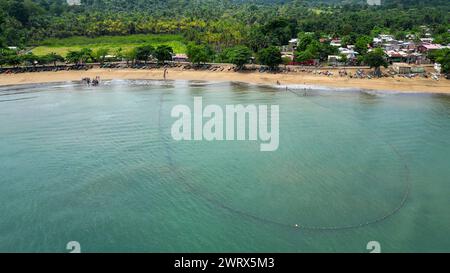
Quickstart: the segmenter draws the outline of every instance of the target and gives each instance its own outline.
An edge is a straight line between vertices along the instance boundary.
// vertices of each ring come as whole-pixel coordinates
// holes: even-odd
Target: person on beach
[[[93,81],[92,79],[92,85],[94,86],[98,86],[100,81],[100,77],[98,76],[97,75]]]
[[[82,82],[89,86],[91,81],[89,77],[84,77],[86,78],[82,78]]]
[[[166,80],[166,76],[168,73],[167,68],[165,68],[164,71],[164,75],[163,76],[164,80]]]

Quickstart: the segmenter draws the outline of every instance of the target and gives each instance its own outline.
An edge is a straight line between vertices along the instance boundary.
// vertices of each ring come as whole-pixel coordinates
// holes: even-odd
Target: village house
[[[410,74],[411,72],[411,65],[404,63],[394,63],[392,66],[393,69],[396,73],[401,74]]]
[[[341,41],[341,39],[337,39],[339,38],[331,40],[330,44],[331,46],[340,47],[342,46]]]
[[[429,51],[438,50],[444,48],[441,45],[429,43],[423,43],[417,47],[418,51],[422,53],[428,53]]]
[[[387,59],[389,63],[400,62],[411,64],[428,64],[429,60],[422,54],[418,52],[410,51],[403,49],[401,50],[392,50],[384,51],[387,57]]]
[[[292,38],[294,39],[289,40],[288,45],[288,49],[287,51],[293,52],[297,49],[298,43],[298,39],[296,38]]]
[[[427,38],[420,38],[420,41],[423,43],[427,43],[432,44],[434,40],[434,39],[429,37]]]
[[[408,42],[404,42],[400,43],[400,49],[408,52],[412,52],[416,51],[417,48],[415,43],[411,41],[406,41]]]
[[[329,55],[328,58],[328,64],[331,65],[337,65],[341,63],[341,61],[342,57],[338,55]]]
[[[406,62],[408,57],[408,55],[406,52],[394,50],[386,50],[384,51],[387,56],[388,60],[388,62],[392,63],[395,62]]]
[[[414,63],[418,65],[421,64],[429,64],[430,62],[430,61],[426,56],[422,54],[417,52],[412,52],[414,53],[410,53],[407,60],[408,63]]]
[[[281,54],[283,59],[288,59],[292,65],[292,62],[293,64],[295,58],[294,53],[297,48],[298,44],[298,40],[297,38],[293,38],[291,39],[290,39],[287,45],[285,45],[281,46]]]
[[[389,43],[395,41],[395,39],[393,35],[385,34],[380,34],[379,37],[383,43]]]
[[[290,61],[291,62],[295,61],[294,60],[294,53],[292,52],[281,52],[282,56],[281,55],[282,59],[286,59]]]
[[[345,56],[347,60],[348,63],[354,62],[357,58],[357,56],[359,53],[353,50],[354,46],[350,45],[351,46],[343,47],[338,47],[339,55],[329,55],[328,58],[328,64],[333,65],[343,64],[342,63],[342,56]]]
[[[386,43],[382,45],[382,48],[386,51],[396,51],[400,50],[401,45],[395,42],[391,43]]]
[[[349,46],[346,48],[340,47],[338,50],[341,55],[345,55],[346,56],[348,60],[352,60],[357,58],[357,55],[360,54],[352,49],[348,48]]]
[[[298,40],[297,38],[293,38],[291,39],[290,39],[287,45],[283,45],[280,49],[282,59],[290,61],[286,64],[292,65],[313,66],[320,64],[318,59],[313,59],[302,62],[296,62],[295,59],[295,51],[297,50],[298,44]]]
[[[172,61],[177,62],[187,62],[188,60],[188,56],[185,54],[174,54],[172,57]]]
[[[375,37],[373,39],[373,43],[376,47],[377,46],[382,44],[382,42],[381,38]]]
[[[424,67],[420,66],[413,65],[405,63],[395,63],[392,65],[392,69],[398,74],[406,75],[409,74],[421,74],[425,73],[425,71]]]
[[[372,40],[374,46],[395,45],[399,42],[396,40],[395,40],[394,36],[387,34],[379,34],[378,36],[373,38],[373,42]]]
[[[407,34],[406,37],[406,39],[411,41],[412,40],[416,39],[416,36],[413,34]]]
[[[288,54],[293,53],[297,48],[298,44],[298,40],[297,38],[293,38],[291,39],[290,39],[287,45],[285,45],[281,46],[281,52],[284,53]]]

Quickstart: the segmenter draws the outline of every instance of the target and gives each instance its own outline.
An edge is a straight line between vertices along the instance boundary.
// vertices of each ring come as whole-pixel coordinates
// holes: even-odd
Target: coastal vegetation
[[[261,64],[268,66],[272,70],[279,66],[282,62],[282,59],[281,54],[278,48],[274,46],[271,46],[260,50],[258,54],[258,59]]]
[[[380,67],[382,66],[387,68],[388,64],[384,57],[384,53],[382,49],[378,48],[368,53],[364,56],[364,62],[372,68],[375,68],[375,75],[380,76],[381,74]]]
[[[207,45],[199,45],[194,43],[190,43],[187,47],[187,54],[191,62],[198,65],[202,63],[205,63],[212,60],[214,53],[212,49]]]
[[[186,52],[186,46],[185,41],[182,35],[178,34],[133,34],[131,35],[112,36],[86,37],[78,36],[66,38],[50,38],[39,42],[36,47],[32,47],[32,52],[37,55],[45,55],[53,52],[58,54],[64,56],[70,51],[75,51],[87,47],[96,50],[102,48],[108,48],[112,53],[118,50],[126,51],[138,46],[141,46],[146,44],[150,44],[155,47],[162,45],[167,45],[171,47],[175,53],[182,53]]]
[[[0,0],[0,61],[0,65],[41,64],[56,63],[52,57],[72,63],[83,63],[93,61],[103,63],[113,56],[115,60],[124,60],[128,62],[142,61],[146,63],[152,57],[162,62],[170,60],[169,54],[186,53],[192,63],[199,64],[209,62],[227,62],[235,64],[241,70],[247,62],[256,61],[273,69],[281,63],[289,63],[288,59],[280,54],[281,48],[294,38],[298,38],[298,45],[295,49],[293,62],[303,63],[313,59],[324,62],[331,56],[339,56],[341,63],[349,63],[348,56],[342,54],[328,41],[338,37],[342,46],[353,45],[358,55],[352,64],[365,64],[378,58],[378,54],[369,54],[373,39],[381,34],[389,34],[398,39],[432,37],[436,43],[444,45],[450,44],[450,5],[444,0],[415,1],[409,0],[385,0],[382,6],[368,6],[364,0],[325,0],[321,1],[305,0],[256,0],[248,1],[230,0],[226,1],[212,0],[187,1],[181,0],[162,1],[158,0],[81,0],[81,5],[68,5],[65,0]],[[430,59],[441,62],[444,72],[448,66],[448,58],[445,50],[431,53]],[[15,48],[16,56],[9,48]]]
[[[342,36],[352,43],[361,35],[375,35],[386,31],[401,37],[406,32],[421,33],[421,25],[427,25],[432,29],[436,38],[448,41],[449,8],[448,1],[435,0],[421,1],[388,1],[380,7],[371,7],[360,3],[366,1],[309,1],[305,0],[277,1],[244,1],[230,0],[226,1],[212,0],[187,1],[179,0],[166,1],[150,0],[82,0],[80,6],[68,6],[65,0],[0,0],[0,39],[3,43],[11,46],[62,45],[78,45],[82,41],[83,45],[101,40],[105,43],[117,43],[121,38],[114,39],[110,36],[119,36],[141,34],[171,34],[182,35],[186,40],[211,44],[220,49],[242,43],[254,50],[271,45],[282,45],[299,32],[312,32],[322,35]],[[135,40],[143,37],[127,37],[128,42],[135,45]],[[69,38],[69,40],[56,40],[51,38]],[[179,41],[179,37],[173,37],[175,41]]]
[[[446,74],[450,74],[450,49],[446,48],[448,49],[441,50],[436,53],[437,54],[436,58],[436,62],[441,64],[442,66],[442,72]]]

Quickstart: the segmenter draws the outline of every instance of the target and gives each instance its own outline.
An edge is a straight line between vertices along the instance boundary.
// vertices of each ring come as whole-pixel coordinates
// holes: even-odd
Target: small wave
[[[235,84],[238,82],[228,81],[220,81],[214,80],[216,81],[210,80],[188,80],[187,82],[189,86],[208,86],[220,84]]]
[[[119,85],[142,86],[173,86],[173,85],[175,81],[169,80],[144,80],[146,79],[140,80],[131,80],[113,79],[115,80],[112,80],[102,81],[101,84],[102,85],[108,86]]]
[[[362,90],[361,88],[349,87],[333,87],[320,85],[306,84],[290,84],[286,85],[269,85],[271,86],[278,89],[286,89],[286,87],[290,89],[297,90],[313,90],[332,91],[349,91],[358,92]]]
[[[10,99],[0,100],[0,102],[6,102],[15,101],[26,100],[35,98],[38,96],[34,96],[32,97],[26,97],[20,98]]]

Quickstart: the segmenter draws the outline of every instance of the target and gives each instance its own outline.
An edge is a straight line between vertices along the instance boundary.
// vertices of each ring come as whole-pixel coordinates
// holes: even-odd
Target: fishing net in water
[[[163,93],[160,102],[159,125],[165,148],[165,155],[172,172],[178,177],[177,181],[191,194],[208,202],[217,207],[251,220],[300,229],[319,230],[336,230],[357,228],[381,222],[398,212],[404,205],[409,195],[410,187],[408,166],[394,145],[386,141],[374,130],[365,126],[364,120],[353,115],[319,103],[314,99],[306,97],[304,92],[286,90],[298,98],[298,107],[285,109],[285,113],[280,114],[280,147],[277,152],[267,153],[259,152],[259,143],[243,141],[221,142],[194,142],[172,143],[170,137],[164,136],[165,129],[168,125],[162,118]]]

